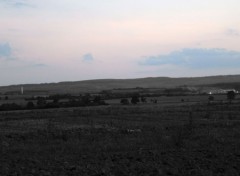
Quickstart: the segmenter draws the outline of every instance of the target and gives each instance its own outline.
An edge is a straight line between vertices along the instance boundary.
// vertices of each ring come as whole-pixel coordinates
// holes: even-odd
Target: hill
[[[13,92],[19,92],[22,85],[25,91],[35,92],[35,94],[43,94],[66,93],[73,93],[94,92],[98,92],[104,90],[119,89],[134,88],[138,87],[147,88],[171,88],[181,86],[203,86],[215,85],[213,86],[229,85],[233,86],[240,83],[240,75],[230,75],[226,76],[220,76],[198,77],[171,78],[167,77],[155,77],[132,79],[108,79],[90,80],[70,82],[49,83],[39,84],[13,85],[9,86],[4,86],[0,87],[0,93]]]

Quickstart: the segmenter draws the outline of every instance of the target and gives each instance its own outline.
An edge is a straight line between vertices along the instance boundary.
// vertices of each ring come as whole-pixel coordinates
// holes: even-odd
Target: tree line
[[[109,105],[100,97],[102,96],[95,96],[93,97],[89,95],[91,94],[86,94],[86,95],[75,97],[71,97],[73,96],[68,97],[67,101],[60,101],[63,99],[62,95],[57,95],[45,97],[40,97],[42,96],[36,97],[34,99],[34,97],[26,99],[27,101],[28,102],[24,105],[22,105],[15,103],[5,103],[0,106],[0,111],[4,111],[21,110],[41,109],[57,108],[76,107],[92,106]]]

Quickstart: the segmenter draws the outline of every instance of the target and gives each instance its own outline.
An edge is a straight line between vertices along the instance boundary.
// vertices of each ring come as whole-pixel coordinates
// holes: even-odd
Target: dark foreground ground
[[[217,103],[212,105],[202,104],[187,105],[181,104],[164,106],[156,104],[141,105],[92,107],[27,111],[15,112],[0,112],[0,176],[14,175],[28,176],[49,176],[53,175],[60,176],[68,175],[91,176],[113,176],[150,175],[154,176],[163,175],[172,175],[187,176],[200,175],[204,176],[219,175],[235,176],[240,175],[240,103],[234,103],[230,105]]]

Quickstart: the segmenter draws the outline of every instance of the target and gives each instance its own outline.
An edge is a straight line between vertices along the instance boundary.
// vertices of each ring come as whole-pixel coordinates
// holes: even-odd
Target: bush
[[[209,96],[208,99],[210,101],[214,101],[214,97],[213,96]]]
[[[139,98],[136,94],[135,96],[132,96],[131,101],[132,104],[138,104],[136,103],[140,102]]]
[[[27,109],[34,109],[35,106],[33,102],[31,101],[29,101],[26,106]]]
[[[143,103],[146,103],[147,102],[146,98],[142,96],[141,99],[142,104]]]
[[[38,97],[37,103],[38,107],[43,108],[45,107],[47,103],[44,97]]]
[[[23,109],[22,108],[21,106],[15,103],[4,103],[6,104],[2,104],[0,107],[0,110],[3,111],[19,110]]]
[[[96,96],[93,101],[95,105],[96,104],[100,104],[101,100],[101,97],[100,96]]]
[[[85,106],[89,105],[91,101],[90,100],[91,96],[88,94],[87,94],[81,97],[81,104],[83,104]]]
[[[125,99],[121,99],[120,103],[123,105],[129,105],[130,104],[128,99],[124,98]]]
[[[227,93],[227,97],[230,102],[234,99],[235,99],[236,94],[235,93],[234,91],[228,91]]]
[[[59,108],[61,106],[59,105],[61,104],[57,103],[51,102],[53,103],[48,103],[43,107],[47,109],[52,108]]]

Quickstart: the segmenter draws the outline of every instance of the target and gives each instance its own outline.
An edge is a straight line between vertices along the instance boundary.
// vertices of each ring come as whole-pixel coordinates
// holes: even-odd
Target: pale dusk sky
[[[240,0],[171,0],[167,1],[159,0],[41,0],[0,0],[0,85],[55,82],[64,81],[75,81],[91,79],[118,78],[131,78],[165,76],[174,77],[184,77],[217,75],[240,74]]]

